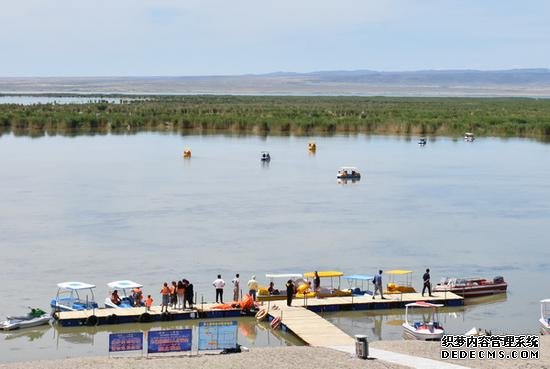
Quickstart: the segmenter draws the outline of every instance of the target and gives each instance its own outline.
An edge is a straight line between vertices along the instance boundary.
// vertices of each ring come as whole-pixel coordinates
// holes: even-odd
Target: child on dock
[[[151,296],[152,295],[148,295],[145,301],[146,310],[149,311],[150,311],[153,304],[153,300]]]

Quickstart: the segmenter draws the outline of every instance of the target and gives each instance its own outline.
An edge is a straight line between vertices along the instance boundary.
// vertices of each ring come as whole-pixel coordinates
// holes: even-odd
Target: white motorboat
[[[138,283],[128,280],[121,280],[108,283],[107,285],[111,290],[116,291],[120,298],[120,303],[118,304],[112,301],[112,297],[106,297],[104,303],[106,308],[128,308],[136,306],[135,301],[136,297],[139,303],[142,299],[133,292],[137,291],[141,292],[142,285]]]
[[[434,304],[422,301],[406,304],[405,321],[402,325],[403,329],[404,337],[409,339],[424,340],[440,340],[445,333],[444,328],[439,323],[437,317],[437,308],[445,305],[439,304]],[[428,308],[431,310],[427,318],[424,318],[423,321],[415,321],[409,322],[409,309],[414,307],[415,308]]]
[[[42,325],[46,324],[51,320],[51,316],[42,310],[33,308],[27,315],[23,316],[8,316],[5,321],[0,322],[0,329],[5,330],[12,330],[33,327]]]
[[[65,282],[57,284],[58,290],[55,298],[52,299],[50,305],[54,311],[78,311],[98,308],[97,302],[96,304],[93,290],[96,286],[91,284],[80,282]]]
[[[427,139],[425,138],[420,138],[418,141],[418,145],[423,146],[425,146],[427,142]]]
[[[337,175],[337,179],[360,179],[361,175],[359,171],[356,167],[348,166],[343,166],[338,170]]]
[[[475,138],[474,134],[470,132],[466,132],[464,136],[464,140],[467,142],[474,142]]]
[[[262,151],[261,153],[260,160],[263,162],[269,162],[271,159],[270,153],[266,151]]]
[[[541,314],[539,320],[539,321],[541,325],[541,333],[545,335],[549,335],[550,333],[550,299],[545,299],[540,301],[541,305]]]

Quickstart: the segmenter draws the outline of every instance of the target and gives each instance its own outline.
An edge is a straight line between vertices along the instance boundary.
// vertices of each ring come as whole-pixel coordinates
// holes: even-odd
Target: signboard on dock
[[[172,330],[150,331],[148,334],[148,353],[162,353],[173,352],[190,351],[192,342],[192,329],[182,329],[178,330]]]
[[[235,348],[237,344],[237,321],[219,321],[215,322],[199,322],[199,337],[198,350],[222,350],[228,348]]]
[[[109,334],[109,352],[139,351],[143,350],[143,332],[132,332],[130,333],[113,333]]]

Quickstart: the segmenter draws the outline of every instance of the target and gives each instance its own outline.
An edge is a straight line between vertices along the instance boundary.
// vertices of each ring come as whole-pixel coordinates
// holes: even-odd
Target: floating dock
[[[215,319],[231,317],[239,317],[243,315],[250,315],[250,312],[241,311],[241,309],[216,309],[217,304],[196,304],[194,309],[179,310],[170,308],[167,313],[161,313],[161,306],[154,306],[148,312],[144,307],[128,308],[112,308],[65,312],[55,312],[52,316],[63,326],[91,326],[107,324],[121,324],[125,323],[169,321],[193,319]],[[301,307],[305,309],[295,309],[297,310],[316,312],[329,312],[359,310],[397,309],[403,308],[408,303],[419,301],[425,301],[433,303],[440,303],[451,307],[464,305],[464,298],[449,292],[435,293],[433,297],[422,297],[420,293],[387,294],[383,300],[378,296],[372,300],[372,295],[337,297],[294,299],[292,303],[292,307]],[[286,308],[286,301],[271,301],[262,303],[270,310],[275,305]]]

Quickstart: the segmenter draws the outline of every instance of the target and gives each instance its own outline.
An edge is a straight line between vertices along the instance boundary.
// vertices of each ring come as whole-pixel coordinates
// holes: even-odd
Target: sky
[[[436,69],[472,69],[491,70],[521,68],[550,68],[550,0],[339,0],[148,0],[0,0],[0,77],[37,76],[173,76],[255,74],[275,72],[305,72],[327,70],[355,70],[402,71]]]

